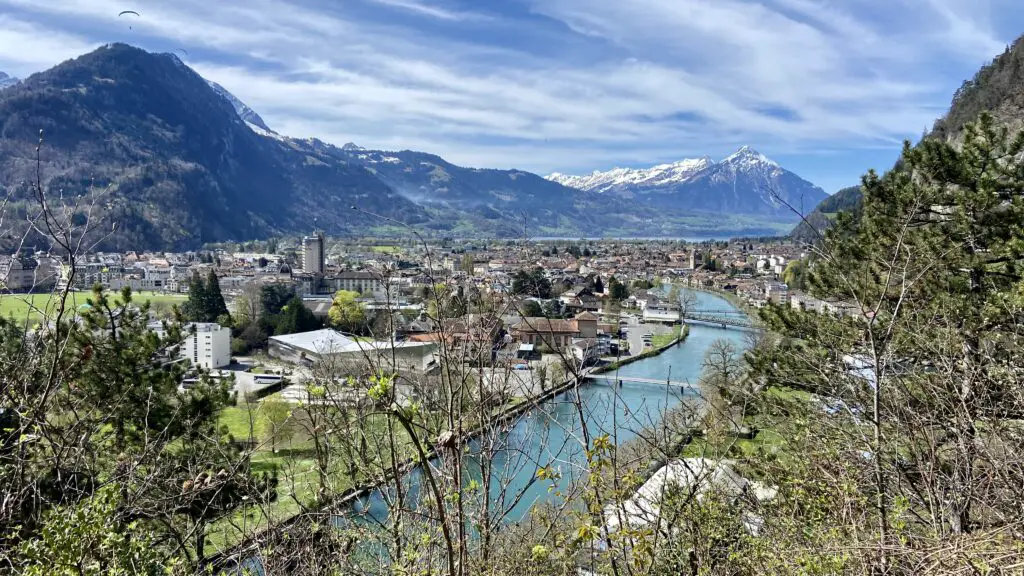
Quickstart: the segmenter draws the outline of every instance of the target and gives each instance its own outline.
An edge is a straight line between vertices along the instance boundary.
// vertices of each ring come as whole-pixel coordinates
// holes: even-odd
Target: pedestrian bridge
[[[757,327],[752,320],[746,315],[739,311],[727,310],[692,310],[681,313],[682,320],[690,324],[696,322],[716,325],[726,328],[730,327],[735,328],[742,328],[753,329]]]
[[[586,374],[585,379],[602,380],[610,382],[614,384],[631,383],[646,384],[662,386],[667,385],[671,387],[685,388],[692,387],[690,383],[683,381],[674,381],[663,379],[656,379],[636,377],[621,376],[617,377],[611,372],[606,374]]]

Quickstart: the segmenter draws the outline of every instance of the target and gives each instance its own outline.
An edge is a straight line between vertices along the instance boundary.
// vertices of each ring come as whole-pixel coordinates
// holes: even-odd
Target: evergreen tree
[[[599,294],[604,293],[604,285],[603,281],[599,275],[595,275],[594,280],[593,287],[594,293]]]
[[[519,295],[533,296],[544,299],[551,297],[551,281],[545,276],[544,269],[537,267],[531,271],[519,270],[513,278],[512,293]]]
[[[564,314],[562,306],[562,302],[558,299],[551,299],[546,301],[545,301],[542,307],[542,313],[539,315],[549,318],[561,318]]]
[[[610,297],[615,300],[622,300],[629,297],[629,292],[626,286],[613,275],[609,280],[609,289]]]
[[[540,317],[544,315],[540,304],[539,304],[534,300],[524,300],[520,306],[520,314],[524,317]]]
[[[206,322],[217,322],[223,316],[230,315],[224,298],[221,291],[218,278],[215,272],[211,270],[208,275],[205,288],[206,296],[205,304],[207,307],[204,311],[204,318],[207,318]]]
[[[122,518],[146,522],[150,529],[167,533],[174,541],[183,542],[185,535],[194,534],[190,558],[202,563],[207,522],[231,512],[244,498],[266,498],[276,483],[272,475],[252,474],[248,460],[229,437],[222,436],[217,418],[221,410],[232,403],[229,381],[216,382],[204,374],[187,391],[179,388],[188,364],[176,361],[184,334],[178,322],[165,323],[161,334],[149,330],[148,304],[134,306],[129,289],[122,291],[120,299],[112,298],[100,288],[96,288],[82,317],[82,328],[72,335],[81,363],[68,388],[78,408],[78,425],[95,432],[83,440],[96,458],[91,471],[106,484],[118,487],[121,503],[119,509]],[[201,486],[193,489],[185,482],[201,477]]]
[[[300,298],[295,296],[283,308],[277,320],[274,331],[275,335],[280,335],[298,333],[316,330],[322,327],[321,321],[305,306]]]
[[[279,284],[269,284],[261,287],[260,292],[260,307],[263,315],[268,316],[272,316],[281,312],[284,307],[294,296],[292,289],[287,286]]]
[[[198,274],[194,275],[189,284],[189,298],[182,308],[184,319],[190,322],[217,322],[230,315],[219,285],[218,279],[215,272],[211,270],[205,281],[198,276]]]
[[[207,288],[207,284],[200,278],[198,274],[194,274],[189,282],[188,295],[188,299],[182,306],[182,311],[184,320],[192,322],[201,322],[207,308],[208,297]]]
[[[809,287],[820,298],[849,303],[850,317],[801,313],[782,307],[767,308],[763,317],[787,337],[753,356],[759,381],[803,388],[850,410],[829,416],[810,413],[816,442],[866,454],[856,483],[834,489],[832,498],[863,499],[862,513],[873,528],[882,562],[896,537],[939,541],[1001,523],[996,518],[1019,517],[1024,491],[1024,475],[1017,455],[1023,447],[1019,433],[1007,424],[1024,414],[1024,394],[1019,375],[1024,373],[1024,360],[1017,351],[1024,340],[1024,288],[1019,265],[1024,249],[1024,166],[1019,159],[1024,149],[1024,134],[1012,139],[987,116],[966,128],[960,147],[938,140],[926,140],[914,148],[906,143],[899,167],[880,177],[872,171],[863,178],[864,203],[859,220],[844,212],[839,215],[807,276]],[[804,472],[814,478],[832,463],[812,460]],[[851,437],[847,432],[858,427],[866,432]]]

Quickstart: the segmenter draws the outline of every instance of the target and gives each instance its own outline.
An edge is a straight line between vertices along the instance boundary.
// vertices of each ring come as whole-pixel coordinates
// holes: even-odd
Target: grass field
[[[219,422],[239,441],[255,441],[250,457],[254,472],[276,472],[279,482],[275,502],[248,506],[214,522],[207,529],[208,542],[216,549],[222,549],[240,541],[247,530],[281,521],[299,513],[303,508],[316,506],[320,483],[314,444],[308,433],[311,427],[309,416],[302,407],[293,405],[288,425],[292,432],[287,439],[277,442],[275,451],[270,440],[271,426],[262,408],[264,400],[258,403],[246,404],[226,408],[220,413]],[[387,453],[386,419],[381,414],[363,416],[361,424],[353,427],[353,435],[358,430],[364,435],[369,452],[358,466],[357,481],[364,481],[366,471],[378,468],[381,456]],[[336,494],[352,486],[353,481],[348,473],[346,461],[335,454],[329,461],[329,493]],[[400,447],[398,457],[403,461],[412,456],[413,452],[408,436],[400,429],[395,431]]]
[[[378,246],[372,246],[371,250],[377,253],[392,254],[400,253],[401,249],[399,246],[389,245],[380,245]]]
[[[669,333],[663,334],[653,335],[651,339],[652,347],[656,349],[668,345],[680,336],[681,332],[681,326],[677,325],[674,325]]]
[[[55,312],[58,306],[58,296],[53,293],[27,294],[7,294],[0,294],[0,315],[18,320],[37,320],[44,315],[49,315]],[[133,301],[140,303],[149,301],[153,310],[157,312],[168,310],[175,304],[184,303],[187,299],[186,295],[142,291],[133,293]],[[65,306],[69,310],[75,310],[86,302],[91,296],[91,292],[70,292]]]

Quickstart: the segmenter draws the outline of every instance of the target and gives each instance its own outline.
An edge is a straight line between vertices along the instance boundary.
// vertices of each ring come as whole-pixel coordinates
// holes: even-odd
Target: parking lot
[[[638,316],[630,315],[623,318],[627,320],[627,324],[623,327],[627,332],[626,339],[629,343],[629,355],[636,355],[640,354],[646,350],[643,337],[646,334],[666,334],[671,332],[671,328],[666,325],[650,323],[640,324]]]

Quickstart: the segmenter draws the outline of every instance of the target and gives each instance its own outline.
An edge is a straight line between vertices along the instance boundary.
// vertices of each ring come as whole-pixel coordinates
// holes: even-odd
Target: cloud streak
[[[414,0],[370,0],[379,5],[396,8],[422,15],[443,20],[453,21],[474,20],[485,19],[483,15],[476,13],[450,10],[442,7]]]
[[[589,0],[519,0],[501,3],[411,0],[365,0],[361,3],[261,1],[232,6],[197,0],[146,6],[128,34],[116,15],[125,2],[110,0],[0,0],[10,14],[0,17],[0,70],[15,73],[37,70],[103,42],[118,40],[164,51],[186,47],[190,65],[236,94],[281,133],[384,148],[413,148],[439,153],[461,164],[568,172],[657,162],[704,154],[721,155],[744,143],[770,154],[815,156],[822,148],[851,154],[895,146],[902,138],[918,136],[947,106],[952,90],[1012,38],[1009,31],[1024,24],[1024,11],[1007,0],[896,0],[890,4],[865,0],[623,0],[596,3]],[[853,165],[850,178],[869,166]],[[1002,34],[992,22],[1008,27]]]

